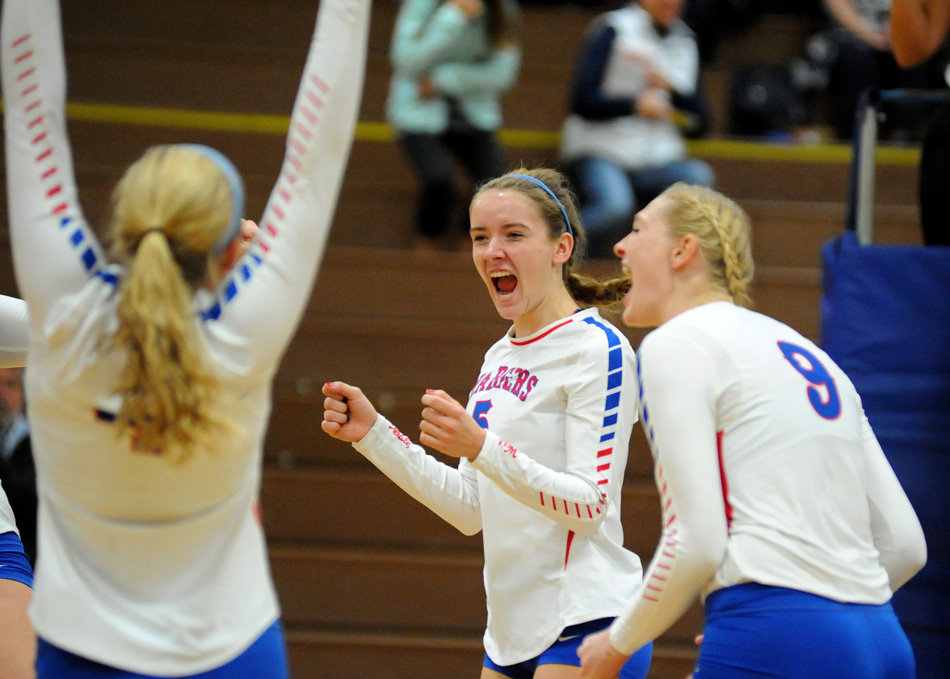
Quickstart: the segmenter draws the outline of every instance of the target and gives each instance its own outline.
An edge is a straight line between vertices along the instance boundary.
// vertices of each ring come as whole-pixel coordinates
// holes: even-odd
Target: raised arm
[[[95,275],[105,263],[100,249],[82,214],[78,201],[65,119],[66,78],[58,0],[6,0],[3,4],[2,35],[2,75],[4,108],[6,175],[14,268],[21,293],[30,306],[30,318],[37,326],[42,325],[50,308],[62,296],[76,292],[90,276]]]
[[[278,179],[261,218],[259,237],[220,286],[215,304],[202,312],[210,334],[217,339],[220,352],[233,351],[234,360],[249,372],[270,371],[276,366],[304,311],[327,239],[352,141],[362,91],[370,9],[370,0],[322,0],[316,27],[292,113],[284,160]],[[251,366],[243,363],[250,355]]]

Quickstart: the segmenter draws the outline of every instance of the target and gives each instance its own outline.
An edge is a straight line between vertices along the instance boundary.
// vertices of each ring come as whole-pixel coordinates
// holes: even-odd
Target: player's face
[[[672,255],[676,244],[669,231],[666,198],[661,196],[650,203],[635,216],[631,232],[614,247],[614,252],[621,260],[623,271],[631,276],[632,287],[623,300],[624,307],[623,320],[627,325],[634,327],[656,327],[665,320],[663,309],[673,293],[673,276]]]
[[[547,226],[536,205],[520,191],[509,189],[499,190],[489,189],[477,195],[471,206],[470,216],[474,263],[489,292],[499,314],[507,320],[544,318],[545,305],[563,285],[561,276],[562,264],[569,258],[572,239],[565,233],[557,239],[550,239]]]

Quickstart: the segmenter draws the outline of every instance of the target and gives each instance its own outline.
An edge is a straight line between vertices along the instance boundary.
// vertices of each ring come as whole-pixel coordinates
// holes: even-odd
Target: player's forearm
[[[606,515],[608,500],[604,489],[593,481],[571,473],[555,471],[531,459],[511,445],[489,431],[481,451],[471,465],[489,478],[509,496],[581,536],[587,536],[594,533]]]
[[[384,417],[379,415],[375,424],[363,439],[353,444],[357,450],[406,493],[425,506],[466,535],[473,535],[481,530],[480,506],[474,479],[468,477],[460,470],[442,463],[426,453],[422,447],[414,444]]]
[[[625,655],[630,655],[661,635],[686,612],[715,573],[725,553],[726,547],[725,539],[718,540],[719,533],[714,531],[705,535],[693,535],[667,530],[663,535],[653,559],[644,574],[644,580],[627,612],[616,619],[611,628],[610,637],[613,648]]]

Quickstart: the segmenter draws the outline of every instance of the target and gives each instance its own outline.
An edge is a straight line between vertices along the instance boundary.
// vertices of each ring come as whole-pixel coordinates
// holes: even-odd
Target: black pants
[[[898,88],[915,89],[924,89],[942,86],[942,68],[934,58],[912,69],[901,69],[892,53],[876,50],[855,37],[842,35],[837,45],[838,56],[831,70],[830,90],[832,95],[834,124],[837,138],[851,140],[861,93],[867,88],[888,89]],[[916,141],[920,139],[921,109],[908,104],[886,108],[886,119],[879,133],[882,139],[894,137],[904,141]]]
[[[919,199],[924,243],[928,245],[950,245],[950,106],[943,106],[938,109],[927,130],[923,144],[920,169]]]
[[[497,141],[494,132],[471,129],[462,131],[451,130],[439,135],[400,133],[400,143],[422,185],[417,214],[417,232],[428,237],[436,237],[447,231],[452,221],[454,196],[455,172],[453,157],[464,167],[474,187],[504,173],[506,164],[504,151]]]

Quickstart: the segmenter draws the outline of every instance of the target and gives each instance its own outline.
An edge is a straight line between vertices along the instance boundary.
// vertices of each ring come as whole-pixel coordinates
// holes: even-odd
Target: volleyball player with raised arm
[[[636,215],[631,232],[614,248],[633,284],[624,301],[624,322],[635,327],[657,327],[640,343],[639,360],[642,422],[655,457],[655,474],[663,506],[663,534],[642,585],[610,629],[587,638],[580,649],[585,678],[612,679],[628,656],[661,634],[686,611],[700,592],[705,594],[706,624],[695,679],[807,678],[812,679],[913,679],[913,651],[889,603],[892,593],[923,567],[927,552],[920,524],[869,425],[852,382],[819,347],[788,326],[749,309],[748,287],[753,274],[748,217],[734,202],[713,190],[676,184]]]
[[[624,549],[619,505],[631,431],[636,420],[635,355],[626,338],[601,316],[597,308],[618,302],[628,283],[622,279],[602,282],[579,276],[574,270],[583,253],[585,238],[567,182],[556,170],[517,170],[481,186],[469,207],[474,262],[501,317],[513,321],[512,329],[489,350],[465,408],[442,390],[430,390],[422,398],[422,443],[459,460],[458,468],[441,463],[412,442],[377,412],[359,389],[337,381],[325,385],[324,431],[350,443],[408,493],[465,534],[483,533],[488,614],[482,679],[570,679],[580,672],[576,648],[585,634],[607,626],[639,585],[642,570],[637,555]],[[623,668],[623,679],[644,678],[652,651],[645,647]]]
[[[38,679],[75,676],[127,679],[146,677],[287,677],[278,606],[256,510],[259,492],[262,441],[271,404],[271,385],[278,364],[303,312],[325,244],[357,116],[365,61],[369,0],[323,0],[293,111],[285,158],[261,221],[261,232],[246,254],[242,233],[243,191],[237,170],[220,152],[199,145],[153,146],[127,170],[113,194],[110,258],[103,254],[79,207],[64,119],[65,73],[59,10],[56,0],[6,0],[3,5],[2,60],[6,163],[14,263],[19,287],[30,308],[30,357],[26,385],[40,502],[39,553],[31,615],[38,636]]]

